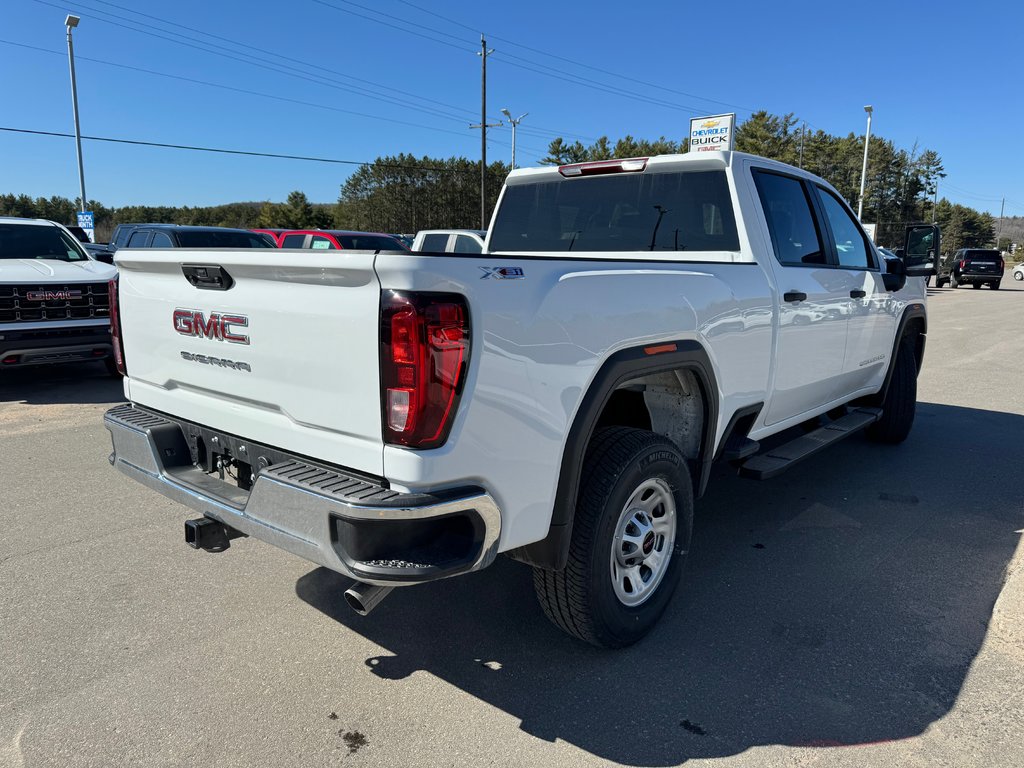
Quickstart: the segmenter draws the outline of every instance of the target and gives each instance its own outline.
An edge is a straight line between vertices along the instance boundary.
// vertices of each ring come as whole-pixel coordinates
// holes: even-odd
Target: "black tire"
[[[666,438],[648,431],[622,427],[611,427],[598,430],[588,447],[581,476],[580,493],[576,508],[567,565],[561,572],[534,568],[534,588],[543,611],[554,624],[573,637],[601,648],[620,648],[633,644],[648,633],[665,610],[677,586],[690,545],[693,516],[693,491],[686,461],[676,445]],[[676,510],[676,528],[675,541],[661,580],[644,602],[632,607],[626,605],[616,596],[611,573],[611,561],[616,530],[620,517],[634,491],[650,478],[663,481],[671,491]]]
[[[990,283],[989,285],[990,289],[994,290],[998,290],[1000,287],[1000,283]]]
[[[899,345],[888,389],[883,400],[879,404],[883,411],[879,420],[868,427],[866,431],[867,437],[874,442],[889,444],[897,444],[904,441],[912,428],[916,412],[917,376],[917,367],[914,344],[911,338],[904,336]]]
[[[954,289],[959,287],[960,283],[955,274],[951,272],[949,280],[950,287]]]
[[[935,288],[941,288],[945,286],[945,281],[943,281],[936,277]]]
[[[981,283],[975,282],[971,284],[974,289],[980,289],[982,285]]]
[[[113,357],[106,357],[104,362],[108,375],[118,378],[122,378],[122,374],[118,371],[116,363]]]
[[[1024,272],[1016,271],[1014,272],[1013,273],[1013,278],[1018,281],[1020,281],[1024,280]]]

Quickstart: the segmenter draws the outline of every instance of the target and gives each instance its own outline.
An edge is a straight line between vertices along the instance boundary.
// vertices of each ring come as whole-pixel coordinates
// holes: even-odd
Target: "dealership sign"
[[[688,151],[693,152],[721,151],[732,150],[734,146],[735,122],[735,114],[725,114],[691,119],[690,126]]]

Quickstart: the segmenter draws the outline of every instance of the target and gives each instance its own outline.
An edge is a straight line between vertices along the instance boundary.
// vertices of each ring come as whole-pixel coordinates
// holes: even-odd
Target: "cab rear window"
[[[586,251],[616,252],[669,251],[738,251],[739,242],[725,171],[691,171],[668,173],[636,173],[556,180],[510,186],[505,189],[494,224],[489,247],[491,251],[526,252],[544,251],[555,252]]]

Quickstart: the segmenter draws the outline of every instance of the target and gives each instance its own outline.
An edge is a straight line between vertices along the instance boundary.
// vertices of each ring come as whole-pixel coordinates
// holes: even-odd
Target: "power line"
[[[583,68],[594,71],[651,88],[732,108],[751,113],[757,110],[730,103],[705,97],[671,88],[584,63],[576,60],[536,48],[496,35],[491,35],[492,39],[501,41],[510,45],[520,48]],[[400,3],[470,31],[477,31],[468,25],[436,12],[405,0],[398,0]]]
[[[434,167],[411,166],[402,164],[382,163],[375,161],[359,161],[288,154],[186,145],[109,137],[82,135],[83,140],[182,150],[257,157],[282,159],[345,165],[377,165],[377,167],[452,173],[475,173],[477,169],[453,169]],[[53,137],[74,138],[74,134],[0,126],[0,131]]]
[[[626,98],[668,108],[681,110],[690,114],[699,114],[701,110],[685,105],[680,105],[650,97],[559,70],[547,66],[515,55],[507,54],[495,54],[504,57],[505,63],[539,74]],[[462,46],[425,34],[422,29],[445,37],[460,41],[463,39],[436,28],[410,22],[399,17],[346,0],[336,0],[347,6],[352,6],[397,22],[397,24],[338,6],[326,0],[313,0],[311,1],[342,13],[350,14],[387,27],[468,52]],[[406,27],[415,25],[415,31]]]
[[[333,164],[362,166],[366,165],[384,168],[459,174],[477,174],[476,167],[461,169],[427,166],[420,166],[380,162],[379,158],[373,161],[359,161],[278,153],[187,145],[120,138],[82,135],[83,140],[140,146],[267,158],[292,160]],[[0,131],[12,133],[65,138],[74,138],[75,134],[0,126]]]
[[[374,92],[361,87],[343,83],[329,77],[303,71],[289,65],[268,62],[248,53],[217,48],[203,41],[188,42],[175,37],[167,37],[166,34],[174,34],[174,30],[169,31],[135,20],[90,7],[79,2],[82,7],[100,15],[94,20],[134,32],[188,47],[245,64],[328,87],[366,97],[406,109],[418,110],[459,123],[465,123],[466,118],[435,108],[435,104],[472,115],[473,111],[360,78],[355,77],[312,63],[296,59],[264,49],[241,43],[155,16],[126,9],[130,12],[156,21],[171,27],[176,27],[224,41],[239,48],[247,48],[267,56],[271,56],[295,62],[304,67],[321,70],[330,74],[357,81],[427,102],[429,106],[413,104],[395,97]],[[462,132],[431,127],[411,122],[353,111],[336,108],[332,110],[432,130],[446,132],[462,136]],[[136,70],[172,78],[176,76],[135,67]],[[548,129],[550,135],[577,136],[570,133]],[[46,0],[32,1],[55,8],[62,7]],[[296,103],[317,106],[300,100],[269,96]],[[117,8],[124,7],[104,0],[92,0]],[[94,60],[114,66],[119,66],[131,69],[129,65]],[[183,80],[200,83],[204,81],[178,77]],[[219,84],[205,83],[214,87],[231,88]],[[260,95],[255,92],[236,89],[240,91]],[[125,24],[110,19],[118,19]]]
[[[90,0],[95,2],[156,21],[163,24],[179,28],[217,40],[239,48],[249,49],[306,67],[389,91],[414,99],[434,104],[471,115],[475,114],[473,110],[445,103],[433,98],[406,91],[325,67],[319,64],[295,58],[263,48],[240,42],[231,38],[217,35],[207,31],[187,26],[178,22],[165,19],[128,8],[106,0]]]
[[[412,104],[387,95],[377,94],[364,88],[342,83],[324,76],[301,71],[292,66],[267,62],[251,54],[214,48],[202,41],[188,41],[166,35],[167,31],[132,19],[128,19],[96,9],[88,8],[91,12],[108,16],[128,23],[121,23],[97,16],[94,20],[104,23],[235,61],[338,90],[364,96],[407,109],[415,109],[432,113],[443,118],[463,123],[466,118],[445,113],[435,108]],[[56,8],[62,7],[46,0],[33,0],[34,2]]]
[[[233,86],[196,79],[84,56],[76,55],[76,60],[89,62],[181,81],[279,101],[313,107],[330,111],[394,123],[407,126],[465,137],[464,132],[424,125],[382,116],[345,109],[315,102],[308,102],[283,96],[250,90]],[[11,45],[46,53],[66,56],[63,52],[0,39],[0,44]]]

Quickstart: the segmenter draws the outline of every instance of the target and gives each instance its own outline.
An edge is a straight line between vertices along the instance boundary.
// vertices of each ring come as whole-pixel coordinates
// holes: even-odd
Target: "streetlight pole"
[[[516,167],[516,127],[529,113],[524,113],[517,118],[513,118],[510,112],[507,108],[500,110],[507,118],[512,127],[512,150],[511,167],[513,171]]]
[[[873,109],[872,105],[865,105],[864,109],[867,114],[867,124],[865,138],[865,144],[860,187],[860,198],[858,206],[858,220],[862,219],[862,215],[865,187],[868,158],[868,151],[870,138],[871,124]]]
[[[80,184],[81,206],[80,211],[86,211],[87,205],[87,200],[85,188],[84,171],[82,152],[76,77],[73,46],[72,31],[80,23],[80,17],[73,15],[68,15],[65,22],[67,31],[67,42],[69,61],[76,143],[77,147],[77,158]]]

